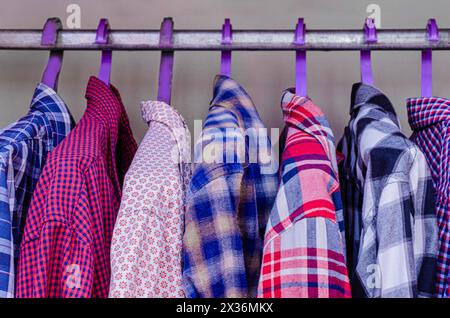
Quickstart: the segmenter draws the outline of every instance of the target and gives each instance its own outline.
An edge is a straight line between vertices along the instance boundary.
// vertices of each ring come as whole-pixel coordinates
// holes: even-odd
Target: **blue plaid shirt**
[[[214,97],[203,127],[202,135],[195,149],[196,164],[187,195],[187,205],[185,219],[185,232],[183,242],[183,277],[186,298],[210,298],[255,297],[259,278],[264,234],[269,214],[275,199],[277,187],[277,164],[272,153],[271,142],[254,105],[247,93],[237,82],[226,76],[217,76],[215,80]]]
[[[47,154],[62,141],[74,127],[74,121],[68,109],[63,101],[54,90],[44,84],[40,83],[36,88],[31,104],[31,108],[28,114],[24,117],[0,131],[0,297],[14,297],[14,268],[17,263],[18,249],[26,215],[35,186],[39,178]]]

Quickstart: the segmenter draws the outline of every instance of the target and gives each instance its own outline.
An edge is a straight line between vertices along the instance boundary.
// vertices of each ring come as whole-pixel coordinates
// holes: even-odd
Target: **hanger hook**
[[[368,49],[362,49],[360,54],[361,76],[361,82],[369,85],[373,85],[373,79],[371,57],[371,51]],[[377,31],[374,18],[366,18],[364,25],[364,43],[366,44],[377,43],[378,39],[377,38]]]
[[[173,19],[170,17],[165,17],[161,25],[160,34],[160,39],[159,43],[162,48],[171,48],[173,44]]]
[[[226,18],[222,27],[222,44],[223,44],[227,45],[232,44],[232,26],[229,18]]]
[[[422,60],[421,83],[421,87],[422,91],[421,92],[422,96],[427,97],[432,96],[433,91],[432,60],[432,48],[426,49],[422,51]],[[439,42],[439,30],[437,24],[436,19],[430,18],[427,23],[427,38],[430,43],[435,42],[433,43]]]
[[[110,85],[110,80],[112,60],[112,49],[103,49],[101,57],[101,63],[98,75],[98,78],[102,81],[108,86]],[[109,40],[110,30],[110,24],[107,18],[100,19],[96,34],[96,39],[95,44],[108,44],[110,39]]]
[[[427,27],[427,33],[428,41],[433,42],[437,42],[440,40],[440,36],[439,31],[436,20],[435,18],[431,18],[428,20]]]
[[[161,25],[159,43],[161,50],[161,58],[159,74],[158,93],[158,100],[170,104],[171,100],[172,81],[173,73],[174,52],[171,49],[173,45],[173,31],[174,23],[172,17],[165,17]]]
[[[295,34],[295,38],[294,43],[298,45],[304,45],[305,43],[305,39],[306,27],[304,22],[304,18],[299,18],[296,27]]]
[[[100,19],[96,34],[96,39],[95,43],[98,44],[108,44],[109,42],[109,35],[110,25],[108,19],[104,18]]]
[[[50,49],[49,59],[46,66],[41,79],[41,82],[56,91],[57,90],[59,75],[62,67],[63,57],[63,50],[59,50],[54,48],[57,44],[58,36],[58,32],[63,29],[60,19],[56,17],[52,17],[47,20],[43,28],[41,40],[41,45],[54,47]]]
[[[230,50],[224,49],[226,50],[222,50],[221,59],[221,74],[230,77],[231,75],[231,50]],[[229,18],[226,18],[222,27],[222,45],[231,45],[232,43],[232,26]]]
[[[307,72],[306,51],[300,49],[296,51],[296,80],[295,91],[296,95],[301,96],[307,96]],[[305,40],[306,26],[304,22],[304,18],[299,18],[296,27],[294,39],[294,45],[301,46],[305,45]]]
[[[366,18],[364,26],[365,43],[377,43],[378,40],[377,35],[377,31],[374,18]]]
[[[56,17],[52,17],[52,18],[47,19],[43,29],[41,41],[41,45],[48,46],[53,46],[57,44],[58,34],[58,33],[62,28],[62,24],[60,19]]]

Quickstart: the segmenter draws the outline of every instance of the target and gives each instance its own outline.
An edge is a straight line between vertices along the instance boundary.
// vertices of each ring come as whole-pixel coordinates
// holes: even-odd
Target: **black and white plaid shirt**
[[[339,151],[346,157],[340,164],[341,189],[343,195],[349,268],[353,297],[431,297],[434,293],[434,287],[438,237],[437,230],[437,218],[435,210],[435,196],[430,172],[425,157],[418,147],[402,134],[394,109],[387,97],[374,87],[362,84],[355,84],[352,92],[351,119],[339,146]]]

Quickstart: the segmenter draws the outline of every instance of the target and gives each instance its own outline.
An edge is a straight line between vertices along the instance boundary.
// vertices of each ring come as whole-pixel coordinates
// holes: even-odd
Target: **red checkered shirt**
[[[297,96],[289,91],[283,94],[282,107],[285,121],[287,125],[287,137],[282,157],[280,176],[280,184],[276,200],[270,216],[265,236],[262,266],[257,297],[272,298],[322,298],[351,297],[350,287],[345,258],[344,226],[335,153],[334,138],[328,123],[322,111],[307,98]]]
[[[132,135],[127,115],[118,92],[113,86],[109,87],[95,77],[91,77],[86,92],[87,108],[83,117],[73,130],[48,157],[47,161],[34,193],[27,219],[20,250],[16,288],[16,297],[108,297],[110,273],[110,246],[113,229],[120,202],[122,181],[137,149],[137,145]]]

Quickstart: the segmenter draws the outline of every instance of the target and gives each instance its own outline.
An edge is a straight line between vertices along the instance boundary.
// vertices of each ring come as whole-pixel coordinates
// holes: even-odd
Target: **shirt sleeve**
[[[186,297],[191,298],[225,298],[248,297],[248,291],[246,279],[245,262],[243,252],[243,244],[240,234],[237,212],[240,199],[240,191],[243,174],[237,172],[217,177],[194,193],[188,200],[185,221],[185,230],[183,242],[183,278]]]
[[[309,160],[299,160],[294,164],[289,161],[291,154],[300,155],[302,150],[308,149],[309,153],[324,154],[322,146],[313,139],[308,139],[311,142],[292,145],[286,150],[283,165],[283,173],[275,204],[272,210],[265,237],[262,265],[257,297],[264,298],[340,298],[351,297],[351,293],[344,251],[344,242],[336,218],[336,206],[333,200],[334,194],[339,193],[339,186],[336,180],[332,178],[327,169],[323,169],[331,164],[327,158],[323,162],[316,160],[316,165],[312,165]],[[301,133],[296,136],[301,137]]]
[[[14,176],[8,176],[8,172],[7,165],[3,165],[0,157],[0,298],[4,298],[6,297],[10,298],[14,297],[14,249],[12,233],[12,221],[10,204],[11,196],[16,193],[9,188],[12,185],[7,181]]]
[[[330,219],[322,217],[309,217],[298,221],[279,235],[277,235],[265,244],[264,248],[261,273],[258,291],[258,298],[351,298],[351,290],[344,255],[342,251],[342,239],[336,223]]]
[[[172,154],[176,152],[175,158],[179,155],[177,145],[169,127],[159,122],[153,121],[144,137],[137,152],[131,167],[126,174],[123,193],[119,213],[115,224],[111,250],[111,274],[109,298],[165,298],[184,297],[182,285],[181,262],[184,209],[184,190],[178,162],[174,162]]]
[[[438,232],[436,206],[436,198],[431,175],[426,159],[423,153],[417,149],[417,153],[410,172],[410,180],[412,190],[414,207],[414,252],[416,264],[416,271],[418,294],[419,297],[432,297],[435,293],[436,266],[438,247]]]
[[[20,250],[16,296],[20,298],[53,297],[88,297],[92,296],[93,271],[92,238],[90,224],[92,214],[87,186],[83,172],[78,169],[76,162],[69,159],[65,160],[60,159],[61,165],[52,165],[54,169],[45,169],[35,191],[28,216],[23,239]]]
[[[363,205],[370,207],[363,217],[362,241],[360,248],[360,256],[357,267],[357,275],[368,297],[400,298],[412,298],[429,295],[434,280],[430,271],[434,272],[437,233],[432,184],[429,178],[429,172],[423,157],[411,150],[396,162],[401,168],[401,172],[397,172],[390,175],[388,180],[378,184],[374,180],[366,182],[364,191],[365,195]],[[375,197],[365,194],[374,192],[376,187],[383,187],[379,197]],[[374,165],[387,165],[382,162],[373,162]]]

